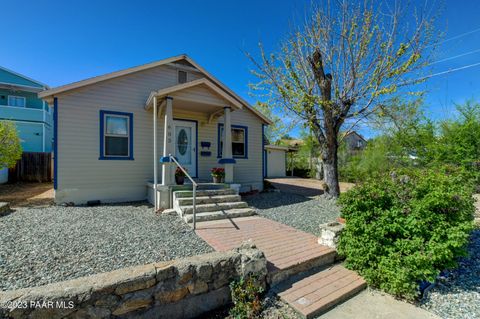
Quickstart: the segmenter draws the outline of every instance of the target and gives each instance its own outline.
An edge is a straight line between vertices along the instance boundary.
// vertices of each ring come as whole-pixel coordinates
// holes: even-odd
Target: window
[[[131,113],[116,112],[110,111],[100,111],[100,159],[120,159],[133,160],[133,114]]]
[[[231,126],[232,142],[232,154],[234,158],[248,158],[248,128],[245,126],[233,125]],[[223,140],[223,133],[224,125],[219,123],[218,134],[218,143],[219,147],[218,152],[218,158],[222,158]]]
[[[26,99],[25,97],[17,96],[10,96],[9,94],[8,99],[8,105],[10,106],[21,107],[25,107],[26,105]]]
[[[187,72],[185,71],[179,70],[178,73],[178,83],[183,84],[181,83],[186,83],[187,81]]]

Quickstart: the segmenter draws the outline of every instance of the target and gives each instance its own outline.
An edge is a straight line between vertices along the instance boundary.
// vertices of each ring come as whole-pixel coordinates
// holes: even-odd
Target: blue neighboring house
[[[53,127],[53,112],[45,102],[38,98],[37,93],[48,89],[47,85],[5,68],[0,66],[0,120],[9,120],[15,123],[19,133],[21,140],[22,147],[24,152],[52,152]]]

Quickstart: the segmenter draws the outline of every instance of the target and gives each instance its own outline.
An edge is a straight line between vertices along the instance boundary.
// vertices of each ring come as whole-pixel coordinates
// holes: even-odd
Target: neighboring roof
[[[281,144],[285,144],[291,147],[298,147],[303,145],[304,143],[305,142],[301,139],[281,139],[280,142]]]
[[[194,87],[202,85],[206,86],[218,94],[226,100],[233,104],[237,109],[242,109],[242,104],[238,101],[228,94],[217,85],[206,78],[201,78],[196,80],[176,85],[155,91],[151,92],[144,108],[149,109],[152,105],[154,96],[163,97],[176,92],[188,89]]]
[[[184,54],[142,65],[122,70],[91,78],[58,87],[39,93],[39,98],[44,98],[68,91],[76,89],[103,81],[108,80],[133,73],[149,69],[170,63],[178,62],[183,60],[187,62],[204,74],[208,79],[220,87],[235,99],[245,106],[251,111],[265,122],[269,124],[273,124],[273,122],[253,107],[247,102],[231,90],[221,82],[191,59],[185,54]]]
[[[368,141],[361,135],[355,131],[348,131],[350,132],[344,133],[344,138],[350,135],[356,135],[361,139],[366,142]]]
[[[265,149],[282,150],[287,152],[292,151],[297,151],[297,149],[292,147],[283,146],[273,145],[264,145]]]
[[[18,87],[33,88],[42,90],[50,88],[45,84],[30,78],[26,76],[6,68],[0,66],[0,84],[6,85],[10,85]]]

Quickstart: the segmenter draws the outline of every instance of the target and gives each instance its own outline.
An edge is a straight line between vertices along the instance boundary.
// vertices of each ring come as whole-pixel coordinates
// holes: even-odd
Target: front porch
[[[201,182],[202,188],[216,189],[227,188],[236,181],[234,174],[234,166],[236,162],[232,148],[232,129],[236,133],[235,156],[243,156],[243,160],[248,160],[248,128],[237,128],[232,126],[231,113],[242,109],[243,105],[208,79],[202,78],[188,82],[152,92],[146,102],[145,109],[152,112],[153,130],[153,180],[147,184],[149,202],[154,205],[156,209],[173,207],[173,191],[192,189],[190,177],[197,182]],[[189,176],[185,177],[185,185],[176,185],[175,178],[175,172],[177,165],[172,161],[170,156],[174,157],[187,172]],[[215,167],[222,167],[225,171],[224,184],[213,184],[209,171]]]

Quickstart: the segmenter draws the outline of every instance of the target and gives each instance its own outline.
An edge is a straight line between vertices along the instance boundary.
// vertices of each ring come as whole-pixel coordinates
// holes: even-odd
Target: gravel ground
[[[451,271],[446,271],[439,279],[436,285],[428,294],[421,306],[443,318],[480,318],[480,229],[473,232],[469,246],[469,257],[460,259],[459,267]]]
[[[41,285],[131,266],[201,254],[213,250],[190,229],[178,216],[166,215],[155,215],[149,205],[143,202],[118,205],[105,205],[94,207],[70,207],[52,206],[44,208],[19,208],[9,215],[0,218],[0,291]]]
[[[321,196],[311,198],[284,192],[268,192],[250,196],[245,196],[244,199],[249,205],[256,208],[258,214],[267,218],[286,224],[290,226],[318,236],[320,232],[319,227],[320,224],[336,220],[340,215],[340,211],[334,200]]]

